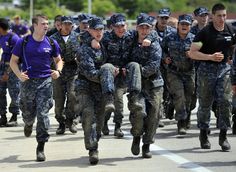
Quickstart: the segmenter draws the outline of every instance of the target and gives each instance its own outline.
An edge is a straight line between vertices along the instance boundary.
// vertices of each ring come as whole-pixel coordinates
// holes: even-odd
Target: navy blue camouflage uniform
[[[76,59],[76,53],[79,47],[79,36],[76,32],[72,31],[69,36],[69,37],[66,43],[63,38],[60,33],[61,32],[58,32],[52,35],[51,38],[56,40],[58,43],[60,47],[61,51],[61,56],[64,63],[64,65],[60,76],[57,80],[53,80],[53,97],[55,101],[55,117],[59,123],[65,123],[65,121],[70,126],[75,118],[74,105],[75,107],[75,94],[74,90],[75,84],[75,80],[77,76],[78,71],[78,67],[75,57]]]
[[[177,121],[182,120],[186,120],[186,119],[190,114],[191,97],[194,93],[194,85],[195,81],[194,77],[195,77],[193,64],[193,60],[187,57],[186,55],[186,51],[189,51],[190,46],[194,38],[193,34],[189,32],[186,37],[185,39],[181,39],[178,33],[173,33],[164,38],[162,42],[162,46],[164,54],[164,58],[166,57],[170,57],[172,62],[167,66],[167,80],[169,88],[169,90],[173,98],[173,100],[174,106],[176,111],[175,118]]]
[[[130,61],[135,62],[139,64],[141,69],[142,85],[142,90],[140,96],[140,102],[142,102],[143,108],[142,112],[135,112],[130,114],[130,119],[132,126],[131,130],[131,134],[135,137],[144,135],[142,140],[144,144],[150,144],[154,142],[154,137],[156,133],[156,129],[157,129],[160,117],[160,112],[163,90],[162,85],[163,87],[164,82],[161,76],[160,69],[161,58],[162,52],[160,45],[158,41],[154,41],[150,46],[146,47],[142,47],[138,42],[138,36],[136,36],[134,40],[132,51],[130,57]]]
[[[77,114],[82,114],[82,125],[84,132],[84,136],[85,148],[88,150],[97,150],[98,146],[98,141],[101,135],[101,131],[103,126],[104,120],[104,108],[102,98],[102,91],[100,81],[100,68],[106,61],[104,53],[104,49],[103,44],[101,49],[95,49],[91,47],[91,43],[89,42],[87,43],[83,43],[79,50],[77,59],[79,66],[79,72],[75,87],[76,99],[77,102],[76,109]]]

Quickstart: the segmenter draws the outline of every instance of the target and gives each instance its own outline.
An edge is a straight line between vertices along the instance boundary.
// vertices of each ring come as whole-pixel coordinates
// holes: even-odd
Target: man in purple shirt
[[[23,120],[25,124],[24,131],[25,136],[28,137],[31,135],[34,121],[37,116],[36,139],[38,143],[37,149],[36,151],[37,161],[45,161],[44,148],[45,142],[47,142],[49,138],[48,130],[49,128],[49,119],[48,114],[53,105],[52,94],[52,78],[57,79],[60,75],[63,65],[63,63],[60,54],[60,49],[58,44],[55,40],[52,47],[49,38],[45,36],[48,29],[48,20],[46,16],[42,15],[36,15],[32,20],[34,30],[33,34],[19,40],[13,50],[10,65],[13,71],[16,75],[21,81],[20,108],[22,111]],[[56,70],[51,70],[50,65],[52,61],[52,57],[54,59]],[[21,61],[22,65],[22,71],[20,71],[18,65]]]
[[[14,22],[11,27],[12,32],[16,33],[19,37],[23,37],[27,35],[31,34],[31,32],[29,28],[27,27],[29,26],[24,25],[21,23],[20,22],[21,19],[20,16],[16,15],[18,16],[16,16],[13,18]]]
[[[19,80],[10,68],[9,64],[11,56],[11,52],[16,43],[19,38],[16,34],[10,32],[9,28],[10,26],[8,20],[4,19],[5,18],[0,18],[0,47],[1,47],[3,51],[0,63],[0,116],[0,126],[16,126],[17,124],[17,116],[19,113]],[[9,106],[9,112],[12,113],[12,117],[7,124],[7,116],[6,118],[7,110],[7,88],[11,99],[11,102]]]

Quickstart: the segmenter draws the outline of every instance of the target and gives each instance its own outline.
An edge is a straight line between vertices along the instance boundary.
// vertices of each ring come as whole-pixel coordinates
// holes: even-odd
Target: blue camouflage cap
[[[88,23],[88,21],[90,18],[91,17],[87,14],[81,13],[83,14],[78,15],[78,21],[82,23]]]
[[[90,30],[91,29],[103,29],[104,27],[103,20],[99,17],[95,17],[91,18],[88,22]]]
[[[68,16],[62,16],[61,18],[61,22],[64,23],[71,23],[72,25],[73,21],[72,18]]]
[[[159,10],[158,15],[158,16],[162,17],[166,17],[165,16],[169,17],[171,13],[169,8],[163,8]]]
[[[110,19],[112,25],[125,25],[126,21],[126,19],[124,15],[120,13],[116,13],[118,14],[113,14]]]
[[[192,23],[192,16],[188,14],[182,14],[184,15],[180,15],[178,21],[180,23],[187,23],[191,25]]]
[[[145,13],[140,13],[137,17],[137,25],[140,25],[138,26],[143,25],[147,25],[151,27],[153,23],[153,17],[152,17]]]
[[[198,7],[198,8],[194,10],[194,14],[195,16],[199,16],[203,14],[209,14],[209,12],[207,8],[203,7]]]

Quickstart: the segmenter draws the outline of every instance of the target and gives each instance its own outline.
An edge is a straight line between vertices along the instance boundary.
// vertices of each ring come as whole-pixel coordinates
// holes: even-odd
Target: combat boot
[[[46,157],[45,158],[44,150],[45,142],[38,142],[38,145],[36,151],[36,161],[41,162],[41,161],[45,161]]]
[[[97,150],[89,150],[89,160],[91,165],[96,165],[98,162],[99,161],[98,152]]]
[[[141,103],[139,103],[139,93],[136,91],[132,91],[129,95],[129,97],[128,106],[131,111],[137,111],[142,110],[142,106],[143,107]]]
[[[232,148],[231,147],[228,141],[226,135],[227,137],[227,130],[222,130],[221,128],[219,135],[219,144],[221,147],[223,152],[224,151],[228,151]]]
[[[120,138],[124,136],[124,134],[121,129],[120,126],[121,128],[121,124],[120,123],[116,123],[115,125],[114,136],[118,136],[116,137]]]
[[[109,135],[108,121],[106,121],[105,120],[104,125],[102,129],[102,133],[105,135]]]
[[[141,140],[140,136],[135,136],[137,137],[133,137],[133,143],[132,141],[131,151],[133,155],[138,155],[140,152],[140,138]]]
[[[114,97],[112,93],[108,93],[104,95],[104,101],[105,113],[112,112],[116,111],[115,110],[114,101]]]
[[[57,135],[61,135],[65,133],[65,129],[66,129],[65,123],[59,123],[59,127],[57,128],[56,133]]]
[[[13,114],[8,123],[7,122],[7,127],[14,127],[18,125],[17,120],[17,114]]]
[[[191,125],[191,112],[190,112],[187,117],[186,120],[186,129],[190,129]]]
[[[199,137],[201,148],[204,149],[210,149],[211,147],[211,145],[208,139],[208,131],[210,130],[206,129],[202,129],[201,128]]]
[[[152,158],[152,155],[149,148],[150,146],[150,144],[143,144],[142,149],[142,157],[145,158]]]
[[[184,120],[179,120],[177,124],[178,130],[178,134],[181,135],[186,135],[186,121]]]
[[[33,125],[26,125],[25,123],[24,129],[24,133],[25,137],[30,137],[32,133],[32,131]]]
[[[1,115],[0,122],[0,126],[6,126],[7,122],[7,118],[5,113],[4,115]]]

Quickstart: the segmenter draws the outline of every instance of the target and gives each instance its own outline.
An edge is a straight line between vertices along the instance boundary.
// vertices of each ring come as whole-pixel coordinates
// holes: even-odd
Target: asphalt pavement
[[[229,152],[222,152],[218,142],[218,135],[219,131],[215,126],[215,119],[213,114],[212,118],[211,133],[209,138],[213,148],[206,150],[200,149],[199,138],[198,140],[199,131],[196,126],[196,108],[192,116],[192,125],[186,136],[181,137],[177,134],[176,125],[176,121],[172,120],[164,119],[165,127],[157,129],[156,139],[155,143],[151,147],[151,151],[154,156],[150,159],[144,159],[140,156],[133,156],[130,149],[132,141],[132,137],[130,134],[130,124],[128,118],[129,111],[125,106],[125,117],[122,126],[125,135],[123,139],[118,139],[113,136],[114,125],[111,118],[109,124],[110,132],[110,136],[103,136],[99,143],[99,154],[100,162],[95,166],[90,166],[88,159],[88,152],[84,149],[83,132],[80,123],[78,126],[78,133],[72,134],[68,129],[65,134],[60,136],[55,134],[58,125],[54,117],[53,108],[50,112],[51,127],[49,131],[51,136],[49,141],[45,146],[46,162],[35,162],[36,150],[35,125],[32,136],[28,138],[24,137],[23,128],[24,125],[20,116],[18,120],[19,126],[15,127],[4,127],[0,128],[0,172],[47,172],[51,171],[60,172],[71,171],[88,172],[147,172],[187,172],[191,171],[200,172],[236,172],[236,136],[231,134],[233,131],[229,131],[228,139],[232,147]],[[126,97],[124,102],[127,102]],[[10,113],[7,118],[10,118]]]

